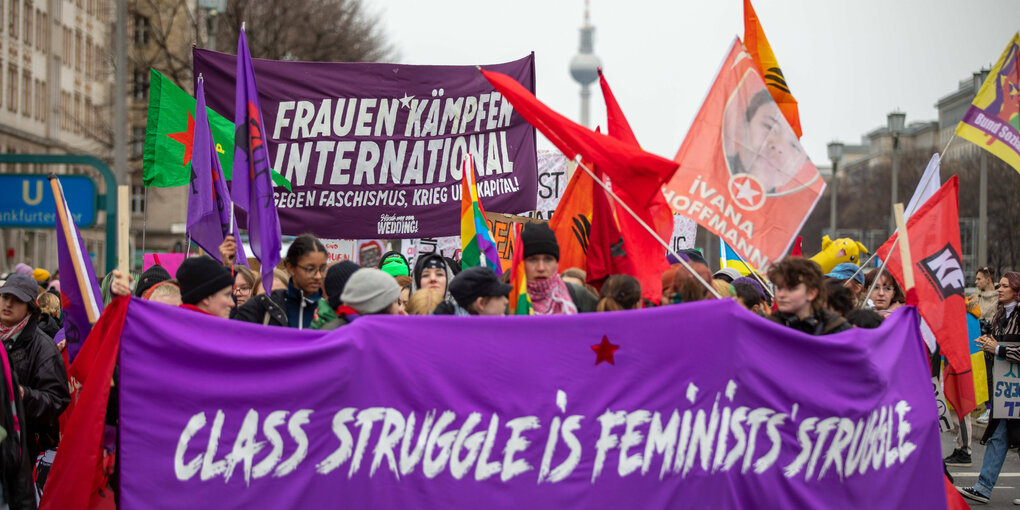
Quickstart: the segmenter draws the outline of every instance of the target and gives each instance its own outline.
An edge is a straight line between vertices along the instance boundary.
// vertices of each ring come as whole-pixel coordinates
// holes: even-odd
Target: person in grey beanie
[[[405,314],[398,300],[400,295],[400,288],[393,277],[384,271],[373,268],[362,268],[354,273],[347,282],[341,295],[341,300],[343,304],[339,309],[349,308],[359,315],[387,314],[398,315]]]

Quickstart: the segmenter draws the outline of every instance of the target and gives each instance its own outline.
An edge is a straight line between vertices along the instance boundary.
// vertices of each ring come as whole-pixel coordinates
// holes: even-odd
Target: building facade
[[[88,154],[107,161],[112,160],[112,52],[113,2],[106,0],[0,0],[0,152],[32,154]],[[55,228],[27,229],[0,228],[0,272],[10,271],[18,263],[23,262],[52,271],[57,268]],[[102,176],[92,168],[62,165],[5,164],[0,166],[1,174],[84,174],[93,178],[100,191],[105,185]],[[82,236],[97,268],[105,266],[105,216],[99,212],[94,228],[82,229]]]

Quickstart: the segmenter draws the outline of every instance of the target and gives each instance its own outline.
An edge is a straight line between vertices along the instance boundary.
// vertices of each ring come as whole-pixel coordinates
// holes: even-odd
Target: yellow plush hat
[[[32,273],[32,277],[38,282],[42,283],[48,281],[50,277],[50,273],[44,269],[40,268],[35,268]]]

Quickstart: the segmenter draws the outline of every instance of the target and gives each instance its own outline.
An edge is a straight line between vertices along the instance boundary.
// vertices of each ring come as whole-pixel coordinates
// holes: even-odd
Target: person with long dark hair
[[[996,287],[1000,304],[993,318],[993,331],[991,335],[984,335],[977,339],[983,350],[994,354],[997,358],[994,363],[1020,364],[1020,316],[1017,312],[1017,304],[1020,299],[1020,272],[1005,272]],[[974,501],[987,503],[995,485],[1009,449],[1020,445],[1020,420],[993,415],[980,442],[986,446],[981,470],[977,483],[969,487],[956,487],[963,496]]]
[[[248,322],[302,329],[309,329],[319,301],[322,296],[322,288],[327,269],[327,254],[324,245],[313,235],[305,234],[296,238],[289,248],[283,263],[290,278],[286,289],[275,290],[269,294],[256,295],[238,308],[234,319]]]

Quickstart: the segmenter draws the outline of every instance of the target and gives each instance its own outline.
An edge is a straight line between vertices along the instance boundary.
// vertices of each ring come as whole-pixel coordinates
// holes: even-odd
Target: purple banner
[[[876,330],[858,330],[825,337],[811,337],[754,316],[729,299],[648,310],[563,317],[445,317],[367,316],[333,332],[302,331],[231,322],[136,299],[130,303],[121,341],[121,501],[125,508],[448,508],[604,508],[946,508],[934,393],[914,308],[904,307]]]
[[[510,213],[534,210],[537,190],[535,132],[472,66],[433,66],[362,63],[283,62],[253,59],[272,167],[292,182],[293,192],[277,186],[275,199],[283,233],[294,235],[309,232],[325,238],[413,238],[459,234],[461,158],[466,152],[475,156],[479,193],[487,210]],[[193,53],[195,76],[204,75],[208,105],[226,118],[233,118],[236,56],[196,48]],[[531,54],[521,60],[484,67],[507,74],[534,92],[534,60]]]

